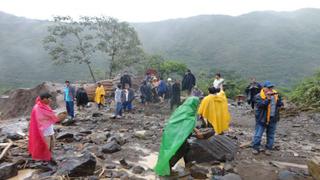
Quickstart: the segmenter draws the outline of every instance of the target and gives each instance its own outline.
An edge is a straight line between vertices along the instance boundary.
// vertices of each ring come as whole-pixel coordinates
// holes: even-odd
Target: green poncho
[[[199,98],[195,97],[190,97],[173,113],[165,126],[162,136],[162,140],[159,154],[157,163],[154,169],[157,175],[162,176],[170,175],[170,168],[169,161],[175,154],[188,137],[192,132],[195,127],[196,123],[196,116],[197,108],[199,104]]]

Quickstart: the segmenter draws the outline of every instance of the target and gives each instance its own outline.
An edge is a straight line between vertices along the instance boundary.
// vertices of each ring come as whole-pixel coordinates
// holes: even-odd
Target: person
[[[152,90],[150,85],[145,81],[143,81],[141,87],[140,86],[141,99],[141,103],[144,104],[148,105],[152,100]]]
[[[131,78],[127,71],[125,71],[123,75],[120,79],[120,84],[121,82],[122,87],[125,87],[125,84],[128,84],[131,89],[131,84],[132,86],[131,82]]]
[[[194,87],[196,83],[196,79],[194,75],[192,74],[190,69],[189,68],[183,78],[182,83],[182,91],[187,90],[188,95],[192,94],[191,93],[192,88]]]
[[[154,76],[152,79],[151,83],[152,95],[152,101],[153,103],[157,103],[161,100],[160,99],[158,95],[158,90],[159,82],[157,78],[157,77]]]
[[[37,97],[36,102],[32,110],[30,120],[29,131],[28,150],[31,155],[33,160],[49,161],[53,158],[51,154],[54,146],[54,133],[53,124],[59,121],[63,120],[63,117],[57,117],[53,111],[50,106],[52,96],[47,92],[41,94]]]
[[[172,167],[183,157],[187,154],[189,147],[187,140],[192,134],[193,130],[195,133],[197,138],[203,138],[202,134],[196,127],[196,113],[200,100],[196,97],[188,97],[184,103],[180,107],[176,109],[167,122],[165,126],[162,134],[162,138],[159,153],[157,163],[154,169],[155,173],[160,176],[169,176],[172,172]],[[189,162],[184,158],[186,164]]]
[[[208,125],[212,126],[215,132],[216,135],[221,134],[225,131],[229,129],[230,118],[230,114],[228,110],[228,104],[226,96],[223,90],[217,89],[211,86],[208,90],[210,94],[203,99],[198,110],[198,114]]]
[[[181,95],[180,82],[176,79],[174,84],[172,86],[172,90],[171,94],[172,94],[170,102],[170,108],[172,112],[174,109],[180,105],[181,101],[181,97],[180,97]]]
[[[266,129],[266,134],[267,142],[265,148],[266,148],[265,153],[267,155],[271,155],[271,151],[273,147],[274,139],[275,137],[276,125],[280,118],[279,113],[280,107],[284,106],[283,105],[281,98],[277,92],[277,91],[273,89],[274,85],[270,81],[266,81],[263,86],[262,90],[255,96],[256,106],[256,111],[255,115],[256,123],[254,135],[252,145],[253,143],[253,149],[252,154],[259,154],[260,150],[261,139],[265,129]]]
[[[251,104],[252,109],[254,109],[255,100],[254,99],[257,94],[260,93],[260,92],[262,88],[261,86],[258,82],[257,83],[255,78],[251,78],[251,82],[246,89],[245,92],[247,96],[247,101],[250,106]]]
[[[115,113],[113,117],[114,118],[121,118],[122,116],[122,89],[121,84],[118,84],[116,89],[115,92]]]
[[[95,93],[95,102],[97,103],[99,110],[104,107],[105,99],[105,91],[103,85],[99,82],[98,81],[97,86]]]
[[[66,109],[69,116],[73,119],[74,117],[74,103],[75,93],[75,89],[74,87],[70,85],[70,81],[66,80],[65,83],[66,86],[64,88],[64,100],[66,104]]]
[[[192,90],[191,95],[194,96],[201,98],[203,97],[203,92],[196,86],[194,86]]]
[[[167,82],[166,84],[167,88],[165,96],[165,98],[168,102],[171,98],[172,94],[172,80],[173,79],[169,78],[168,77]]]
[[[134,96],[134,92],[129,86],[129,84],[126,84],[122,94],[123,110],[126,111],[130,112],[132,109],[132,101],[133,101],[135,97]]]
[[[158,96],[160,97],[160,101],[163,102],[163,100],[164,100],[167,89],[167,86],[165,82],[161,76],[159,83],[157,87]]]
[[[220,73],[218,73],[215,75],[215,79],[213,83],[213,87],[217,89],[223,90],[223,87],[224,79],[222,78]]]
[[[147,72],[145,76],[144,81],[147,81],[145,82],[150,83],[152,79],[152,77],[150,73],[151,72]]]
[[[79,109],[79,110],[84,109],[84,108],[88,103],[89,101],[87,93],[84,88],[82,84],[77,90],[76,93],[76,99],[77,105]]]

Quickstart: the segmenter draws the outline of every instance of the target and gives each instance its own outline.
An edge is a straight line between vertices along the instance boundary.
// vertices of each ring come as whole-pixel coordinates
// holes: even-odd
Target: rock
[[[286,170],[279,172],[278,176],[278,180],[295,180],[299,179],[296,174],[287,170]]]
[[[96,132],[98,133],[93,133],[88,136],[88,137],[93,143],[98,144],[104,144],[107,139],[107,137],[108,133],[102,132]]]
[[[308,170],[309,172],[315,180],[320,180],[320,157],[313,157],[310,161],[309,159],[307,163],[308,167]]]
[[[225,172],[234,173],[233,166],[231,164],[227,163],[225,163],[223,168]]]
[[[91,176],[87,177],[87,180],[99,180],[99,177],[95,176]]]
[[[207,174],[210,172],[206,169],[195,165],[191,167],[190,172],[192,177],[198,179],[205,179],[207,178]]]
[[[146,139],[146,131],[144,130],[140,130],[142,131],[136,131],[134,132],[134,136],[140,139]]]
[[[107,142],[115,141],[120,145],[124,145],[126,143],[126,139],[125,139],[119,135],[114,135],[110,137],[109,137]]]
[[[67,175],[70,177],[74,177],[89,176],[93,175],[96,167],[96,161],[95,157],[88,152],[84,153],[86,154],[83,154],[79,157],[71,157],[65,160],[59,165],[58,170],[55,175]]]
[[[128,164],[124,158],[119,161],[121,165],[122,166],[126,169],[128,169],[132,168],[132,165]]]
[[[102,113],[98,112],[94,112],[92,115],[92,117],[102,117],[104,115]]]
[[[59,133],[56,138],[58,140],[69,139],[73,139],[74,135],[73,133],[65,132],[61,133]]]
[[[187,164],[189,162],[195,161],[198,163],[208,162],[209,163],[213,161],[220,161],[233,160],[235,155],[237,152],[238,147],[231,139],[227,137],[222,135],[217,135],[219,136],[212,136],[211,138],[207,139],[200,139],[192,138],[188,140],[188,141],[190,145],[190,149],[186,155],[185,159]]]
[[[108,143],[102,147],[101,152],[106,153],[113,153],[121,150],[121,146],[115,141],[112,141]]]
[[[116,165],[112,164],[108,164],[107,166],[106,164],[106,169],[115,169],[116,167]]]
[[[65,126],[69,126],[75,123],[75,120],[71,118],[68,118],[64,120],[60,123]]]
[[[5,163],[7,162],[0,164],[0,179],[8,179],[17,175],[18,173],[18,169],[14,163]]]
[[[10,132],[6,134],[6,137],[9,139],[14,140],[12,141],[23,139],[25,134],[23,133],[14,132]]]
[[[139,166],[135,166],[132,170],[133,173],[136,174],[142,174],[145,170],[143,167]]]
[[[212,167],[211,169],[212,175],[223,176],[224,174],[224,170],[219,167]]]
[[[82,134],[92,134],[92,131],[90,130],[83,130],[79,132]]]
[[[221,180],[242,180],[242,178],[238,175],[233,173],[229,173],[231,174],[228,174],[222,177]]]

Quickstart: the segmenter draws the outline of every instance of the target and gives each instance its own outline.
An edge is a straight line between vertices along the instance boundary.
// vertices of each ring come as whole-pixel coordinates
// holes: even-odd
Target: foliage
[[[86,64],[88,67],[92,78],[95,83],[96,80],[92,70],[91,63],[91,59],[92,55],[95,51],[95,47],[93,43],[94,39],[89,28],[85,26],[88,22],[88,18],[84,17],[79,19],[81,21],[75,21],[70,17],[56,16],[58,17],[54,17],[54,24],[48,27],[48,31],[49,35],[45,37],[43,41],[45,50],[47,50],[53,61],[57,64],[73,63]]]
[[[131,25],[125,22],[120,22],[114,18],[102,16],[103,17],[95,17],[90,19],[93,21],[93,27],[96,31],[96,35],[98,42],[97,46],[99,50],[100,50],[106,54],[109,61],[109,77],[112,77],[113,72],[117,71],[125,67],[140,62],[143,51],[139,44],[141,44],[136,31]]]
[[[309,107],[316,108],[320,108],[320,71],[318,71],[314,76],[307,78],[304,80],[300,82],[301,83],[297,85],[292,92],[291,92],[289,97],[291,101],[296,103],[297,104],[302,107]]]

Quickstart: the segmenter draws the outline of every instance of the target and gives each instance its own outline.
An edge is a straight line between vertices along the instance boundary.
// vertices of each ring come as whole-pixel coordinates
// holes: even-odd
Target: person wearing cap
[[[252,144],[253,144],[253,149],[252,153],[256,155],[260,153],[260,147],[262,136],[266,129],[267,142],[265,148],[266,148],[265,153],[267,155],[271,155],[270,149],[272,150],[275,137],[276,125],[280,118],[279,114],[279,110],[283,105],[281,98],[277,92],[277,91],[273,89],[274,85],[270,81],[266,81],[263,86],[262,90],[255,96],[256,106],[256,111],[255,116],[256,122],[255,131]]]
[[[97,86],[95,93],[95,102],[97,103],[99,110],[102,108],[103,108],[105,101],[105,91],[103,85],[99,82],[98,81]]]
[[[66,109],[69,116],[73,119],[74,117],[74,102],[76,94],[75,93],[75,89],[74,87],[70,85],[70,81],[66,80],[65,83],[66,86],[64,88],[64,100],[66,104]]]

